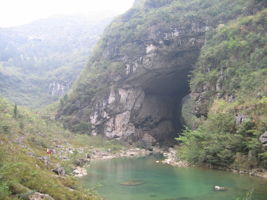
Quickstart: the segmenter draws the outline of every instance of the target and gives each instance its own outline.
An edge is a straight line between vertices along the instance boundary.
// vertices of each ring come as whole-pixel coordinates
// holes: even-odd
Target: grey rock
[[[33,152],[26,152],[26,154],[32,157],[36,156],[35,155]]]
[[[65,169],[62,167],[57,167],[51,171],[53,171],[53,172],[59,175],[60,175],[64,176],[65,174]]]
[[[82,167],[87,164],[90,163],[90,160],[81,158],[82,159],[78,159],[74,161],[75,165],[78,166]]]
[[[37,192],[34,193],[28,196],[28,200],[54,200],[54,198],[53,198],[49,195],[48,194],[44,194]]]
[[[263,146],[266,147],[267,147],[267,131],[265,131],[260,137],[259,139]]]
[[[79,177],[86,176],[87,174],[87,170],[85,168],[77,167],[76,170],[75,168],[73,172],[74,176]]]
[[[145,133],[142,139],[142,141],[145,141],[143,142],[149,146],[152,146],[156,144],[156,139],[152,136],[146,133]]]
[[[243,123],[247,118],[245,115],[241,114],[237,114],[235,118],[236,120],[236,125],[239,125]]]
[[[68,89],[69,89],[72,84],[72,82],[66,81],[54,81],[50,83],[49,82],[48,91],[49,95],[54,96],[61,96],[65,94]]]
[[[49,165],[50,164],[50,160],[48,156],[40,156],[42,157],[38,157],[38,159],[43,161],[45,164],[45,165]]]

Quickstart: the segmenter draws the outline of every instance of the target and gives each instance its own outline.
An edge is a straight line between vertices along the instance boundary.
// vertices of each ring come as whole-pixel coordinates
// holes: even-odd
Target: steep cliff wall
[[[132,9],[117,19],[111,24],[98,44],[85,71],[68,96],[62,99],[57,117],[64,122],[65,126],[73,130],[93,134],[103,134],[111,138],[118,138],[147,145],[152,145],[158,143],[165,144],[174,138],[181,127],[180,118],[180,106],[183,97],[189,94],[188,76],[199,56],[200,51],[205,42],[206,34],[211,33],[218,26],[238,17],[253,14],[262,9],[265,3],[261,1],[247,0],[232,1],[228,0],[203,1],[193,0],[188,1],[180,0],[163,0],[159,1],[149,0],[145,1],[137,1]]]

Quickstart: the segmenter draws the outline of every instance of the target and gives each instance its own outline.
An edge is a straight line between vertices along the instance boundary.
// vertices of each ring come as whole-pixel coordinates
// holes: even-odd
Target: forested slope
[[[94,16],[90,17],[84,16],[74,15],[72,16],[57,16],[35,21],[30,24],[9,28],[0,28],[0,94],[5,97],[18,104],[33,107],[37,107],[42,105],[46,105],[56,100],[61,96],[65,94],[86,64],[93,48],[103,31],[113,17],[104,18],[101,16]]]
[[[267,129],[267,39],[266,35],[267,25],[267,10],[266,9],[254,15],[239,18],[224,25],[221,25],[207,36],[207,41],[202,49],[194,70],[190,81],[191,95],[192,99],[187,101],[187,106],[192,108],[191,113],[198,117],[192,115],[185,120],[190,128],[199,127],[195,130],[186,130],[182,139],[185,143],[183,150],[185,158],[194,163],[202,163],[218,166],[229,167],[245,170],[262,166],[267,167],[267,157],[266,146],[260,138]]]

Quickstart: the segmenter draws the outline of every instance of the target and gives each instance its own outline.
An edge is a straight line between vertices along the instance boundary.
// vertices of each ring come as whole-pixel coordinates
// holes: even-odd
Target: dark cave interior
[[[174,143],[174,138],[178,136],[179,132],[183,129],[183,124],[181,118],[181,105],[183,97],[189,94],[189,80],[188,76],[190,69],[188,68],[182,71],[174,70],[159,74],[152,79],[148,80],[144,85],[145,97],[143,107],[139,117],[142,122],[142,129],[145,133],[147,131],[154,136],[159,143],[165,145],[169,145]]]

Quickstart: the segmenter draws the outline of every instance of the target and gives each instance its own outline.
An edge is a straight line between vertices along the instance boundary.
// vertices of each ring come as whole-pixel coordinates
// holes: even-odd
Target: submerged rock
[[[127,186],[135,186],[144,184],[144,182],[143,181],[135,180],[131,180],[121,183],[120,184],[120,185]]]
[[[166,200],[191,200],[194,198],[186,197],[177,197],[179,198],[175,198],[163,199]]]

